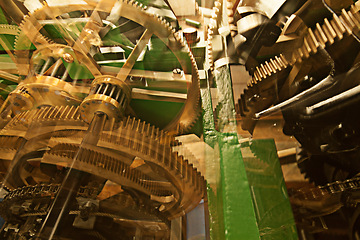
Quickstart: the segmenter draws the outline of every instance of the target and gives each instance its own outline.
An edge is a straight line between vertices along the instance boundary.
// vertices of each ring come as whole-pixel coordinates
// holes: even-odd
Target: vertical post
[[[217,160],[219,164],[214,164],[214,160],[206,162],[207,166],[207,172],[212,168],[220,168],[214,171],[219,171],[219,179],[211,179],[207,190],[210,220],[210,231],[211,239],[244,239],[251,240],[260,239],[260,233],[258,228],[249,186],[245,169],[241,154],[240,146],[238,142],[237,133],[232,131],[236,125],[235,114],[233,106],[230,72],[227,65],[215,72],[215,79],[217,83],[219,96],[218,115],[219,119],[217,119],[219,124],[218,129],[224,131],[231,130],[230,134],[216,131],[214,122],[213,111],[211,100],[210,89],[201,89],[202,103],[204,110],[203,122],[204,130],[204,140],[218,152]]]
[[[294,240],[298,239],[294,220],[279,162],[275,145],[273,140],[254,140],[245,143],[239,144],[236,128],[236,119],[229,66],[225,65],[214,70],[218,102],[214,109],[211,100],[211,92],[209,88],[201,89],[202,104],[204,112],[203,117],[204,141],[214,148],[213,158],[206,156],[206,173],[211,172],[207,177],[208,185],[207,191],[210,221],[210,236],[212,240],[223,239],[227,240],[240,239],[255,240],[260,239],[264,240],[271,239],[285,239]],[[214,120],[213,109],[218,115]],[[212,178],[218,171],[219,177]],[[215,120],[218,126],[215,130]],[[252,170],[256,164],[256,171]]]

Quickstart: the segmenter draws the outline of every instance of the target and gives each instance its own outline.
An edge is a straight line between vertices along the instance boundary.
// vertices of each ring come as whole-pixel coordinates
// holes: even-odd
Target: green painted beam
[[[244,239],[249,240],[256,239],[260,239],[260,235],[258,229],[245,169],[241,157],[240,145],[238,143],[238,139],[236,133],[220,133],[215,130],[214,119],[212,113],[212,109],[209,89],[202,89],[201,92],[204,111],[203,121],[204,127],[204,140],[211,146],[218,150],[219,155],[214,158],[207,159],[206,166],[207,172],[212,171],[219,171],[219,178],[208,180],[208,187],[207,192],[210,221],[210,236],[212,240],[231,239]],[[219,170],[218,164],[213,161],[219,161]]]
[[[263,240],[270,240],[279,239],[294,240],[298,239],[295,222],[287,193],[287,189],[283,177],[279,160],[278,160],[276,147],[273,139],[258,139],[247,142],[241,143],[241,149],[244,163],[250,187],[260,233]]]
[[[298,239],[294,220],[279,162],[275,145],[273,140],[256,140],[246,143],[239,144],[238,136],[236,130],[236,118],[232,93],[232,86],[229,66],[225,65],[214,71],[218,103],[215,109],[217,119],[214,119],[210,88],[202,88],[201,93],[203,112],[203,125],[204,141],[214,149],[211,157],[206,157],[206,177],[208,184],[207,190],[210,232],[211,240],[239,240],[243,239],[250,240],[254,239],[277,240],[293,240]],[[215,121],[218,125],[215,130]]]

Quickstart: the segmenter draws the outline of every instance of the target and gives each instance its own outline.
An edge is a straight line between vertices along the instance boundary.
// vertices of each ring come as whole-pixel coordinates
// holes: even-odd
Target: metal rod
[[[62,60],[60,59],[58,59],[54,65],[53,69],[51,73],[51,77],[54,77],[56,74],[59,68],[62,63]]]
[[[122,89],[120,89],[117,93],[117,94],[115,98],[115,100],[119,102],[119,98],[122,91]]]
[[[25,14],[27,14],[26,12],[19,8],[20,7],[16,5],[14,1],[10,0],[2,0],[1,2],[0,0],[0,5],[1,7],[16,24],[20,25],[23,19]]]
[[[125,95],[123,94],[122,93],[120,101],[118,101],[121,106],[122,106],[123,100],[124,102]]]
[[[40,75],[43,75],[50,63],[51,59],[52,58],[48,58],[45,63],[43,67],[42,68],[41,73],[40,71]]]
[[[115,85],[114,84],[110,93],[109,97],[113,97],[112,96],[114,93],[117,86]]]
[[[103,85],[104,84],[100,84],[99,88],[97,89],[96,94],[99,94]]]
[[[74,170],[74,166],[83,150],[83,145],[92,145],[96,146],[106,123],[107,115],[98,111],[94,116],[78,150],[65,177],[59,190],[42,225],[37,238],[35,239],[45,239],[52,240],[61,225],[63,219],[70,210],[70,204],[76,197],[76,195],[83,179],[87,178],[88,174],[75,169]]]
[[[332,85],[334,81],[333,77],[329,75],[324,79],[312,87],[298,94],[293,97],[288,99],[281,103],[262,111],[255,114],[255,118],[259,119],[261,117],[270,115],[280,110],[285,107],[287,107],[297,102],[303,100],[305,96],[306,97],[316,93],[318,91]]]
[[[332,106],[344,101],[359,94],[360,92],[360,85],[341,93],[337,95],[320,102],[308,107],[306,107],[306,113],[309,114],[313,114],[314,112],[315,111],[321,108]]]
[[[122,68],[120,70],[116,77],[121,79],[121,80],[125,81],[128,76],[141,53],[144,49],[148,43],[150,39],[153,34],[152,32],[146,29],[142,35],[138,42],[129,56],[126,61]]]
[[[69,73],[66,69],[64,73],[64,74],[61,79],[63,81],[65,81],[67,78],[69,74]]]
[[[109,84],[105,84],[105,88],[103,92],[104,96],[105,95],[109,87]]]

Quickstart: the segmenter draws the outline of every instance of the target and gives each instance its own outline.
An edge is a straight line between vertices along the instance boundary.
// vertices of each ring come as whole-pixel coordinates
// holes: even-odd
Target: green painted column
[[[239,240],[244,239],[249,240],[256,239],[260,239],[260,235],[252,202],[251,196],[244,165],[242,160],[240,147],[236,133],[223,133],[216,131],[214,121],[210,91],[209,88],[201,89],[202,101],[204,112],[203,118],[204,138],[205,142],[214,148],[214,156],[206,159],[206,177],[208,179],[208,201],[210,220],[210,231],[211,239],[215,240],[226,239],[235,239]],[[222,119],[225,125],[232,121],[229,117],[228,112],[218,109],[226,116]],[[229,103],[221,102],[223,108],[228,108]],[[231,100],[225,97],[224,99]]]
[[[210,88],[201,89],[203,111],[203,123],[204,141],[214,149],[206,159],[206,176],[208,183],[207,193],[210,219],[210,237],[214,240],[226,239],[237,240],[244,239],[248,240],[257,239],[288,240],[297,239],[296,230],[280,166],[273,141],[255,141],[239,144],[236,128],[236,122],[229,66],[226,65],[215,70],[215,81],[217,88],[218,103],[215,109],[217,118],[214,119]],[[256,169],[252,168],[257,161],[263,162],[267,164],[256,164]],[[215,120],[218,126],[215,130]],[[244,159],[242,153],[246,154]]]
[[[247,174],[257,220],[260,233],[263,240],[270,240],[279,239],[294,240],[298,239],[295,223],[290,203],[288,198],[286,186],[283,177],[279,161],[277,155],[276,147],[273,139],[262,139],[241,143],[241,149],[244,163]]]

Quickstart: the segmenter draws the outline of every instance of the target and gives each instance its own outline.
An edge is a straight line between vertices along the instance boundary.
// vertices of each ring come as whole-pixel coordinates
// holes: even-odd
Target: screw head
[[[68,63],[72,63],[74,60],[73,56],[72,55],[68,53],[64,53],[63,55],[63,59]]]

